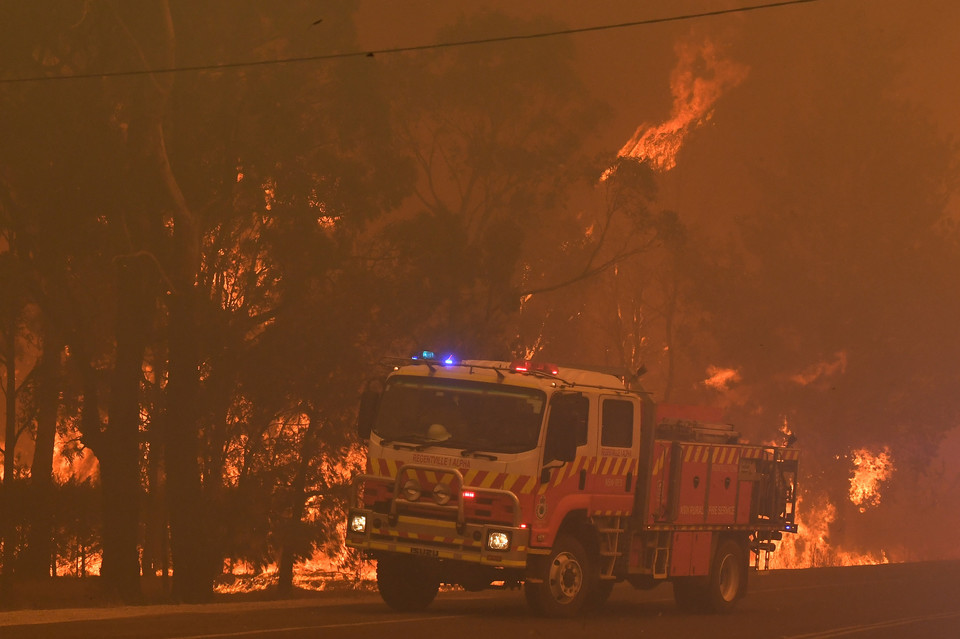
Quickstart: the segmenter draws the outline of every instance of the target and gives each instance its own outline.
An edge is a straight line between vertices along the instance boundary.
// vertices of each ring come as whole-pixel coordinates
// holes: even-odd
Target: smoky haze
[[[352,427],[357,394],[381,357],[430,348],[478,358],[527,357],[627,371],[647,367],[642,383],[657,401],[718,405],[753,443],[779,441],[791,431],[802,451],[803,515],[823,537],[810,543],[892,561],[957,557],[951,537],[928,532],[960,525],[954,458],[960,453],[960,339],[956,117],[959,7],[951,2],[828,0],[735,14],[564,36],[390,53],[388,49],[627,22],[737,7],[737,3],[535,2],[283,2],[207,2],[155,2],[144,9],[84,2],[4,3],[0,36],[0,237],[5,361],[16,361],[18,380],[37,368],[5,425],[4,488],[45,473],[39,457],[92,451],[104,465],[104,563],[116,578],[137,569],[136,542],[149,558],[164,553],[163,498],[178,509],[172,519],[173,565],[197,566],[183,598],[201,601],[225,562],[286,567],[316,552],[344,562],[336,542],[345,477],[361,463]],[[172,73],[30,82],[22,78],[266,61],[375,50],[377,55]],[[850,500],[855,469],[882,471],[866,504]],[[137,541],[138,513],[123,509],[144,493],[147,540]]]
[[[657,170],[650,208],[676,211],[683,228],[684,242],[641,255],[558,293],[527,299],[521,314],[521,344],[551,359],[621,367],[648,366],[645,385],[663,400],[720,403],[751,440],[774,440],[785,421],[804,450],[809,508],[831,502],[839,508],[828,543],[898,559],[957,555],[952,544],[928,540],[921,530],[958,524],[954,494],[960,478],[946,460],[957,453],[959,342],[953,333],[958,316],[957,171],[955,137],[960,127],[954,108],[960,90],[952,79],[960,52],[950,30],[960,13],[950,2],[910,8],[895,2],[825,2],[732,16],[574,36],[576,77],[608,110],[585,147],[602,154],[628,151],[637,135],[678,118],[671,74],[688,73],[687,81],[720,89],[713,104],[690,122],[670,170]],[[361,41],[400,45],[429,35],[431,26],[463,19],[464,9],[421,2],[412,13],[437,17],[414,26],[380,4],[361,5]],[[657,16],[657,9],[615,2],[587,9],[578,3],[548,3],[536,7],[490,2],[486,9],[525,17],[537,11],[575,27]],[[847,500],[854,448],[880,450],[889,445],[897,469],[879,488],[887,494],[882,504],[861,512]],[[590,233],[599,206],[592,194],[571,194],[567,205]],[[702,49],[708,43],[713,57],[745,76],[726,81]],[[703,11],[701,3],[671,4],[670,14]],[[705,384],[716,369],[733,376],[721,386]],[[396,19],[408,28],[383,30]]]

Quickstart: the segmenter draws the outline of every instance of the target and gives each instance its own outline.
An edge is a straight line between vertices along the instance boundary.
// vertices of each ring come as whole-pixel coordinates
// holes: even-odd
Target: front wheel
[[[557,617],[570,617],[576,615],[582,608],[589,594],[596,587],[596,581],[593,577],[593,567],[581,543],[572,537],[564,536],[558,538],[550,555],[536,572],[535,577],[540,583],[526,582],[524,586],[525,595],[529,606],[535,611],[546,616]]]
[[[705,594],[705,601],[706,607],[710,612],[725,613],[731,611],[740,597],[744,594],[746,588],[747,566],[743,549],[735,542],[728,540],[721,543],[717,553],[713,561]]]
[[[402,612],[417,611],[425,609],[435,598],[439,589],[439,576],[435,565],[428,561],[404,555],[387,555],[377,559],[377,583],[382,598],[389,607]]]

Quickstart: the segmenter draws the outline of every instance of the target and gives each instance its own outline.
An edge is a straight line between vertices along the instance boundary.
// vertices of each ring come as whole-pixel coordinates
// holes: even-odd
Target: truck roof
[[[607,389],[625,392],[629,392],[622,379],[613,374],[578,368],[558,366],[556,375],[539,372],[518,372],[511,367],[511,362],[496,360],[463,360],[456,364],[444,365],[413,360],[397,368],[406,374],[425,375],[436,375],[442,370],[443,376],[464,379],[477,379],[481,381],[501,382],[525,386],[530,386],[547,389],[557,384],[569,387],[583,387]],[[507,377],[501,379],[501,374]]]

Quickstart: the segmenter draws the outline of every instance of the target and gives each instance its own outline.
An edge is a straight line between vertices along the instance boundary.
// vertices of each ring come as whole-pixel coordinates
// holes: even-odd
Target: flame
[[[705,385],[720,391],[729,389],[730,385],[739,382],[741,378],[738,369],[724,368],[710,365],[707,369],[708,378],[703,381]]]
[[[99,472],[99,461],[89,448],[82,445],[79,438],[79,434],[70,423],[65,433],[56,432],[54,446],[53,475],[57,483],[64,484],[73,481],[83,482],[94,477]]]
[[[881,498],[879,488],[882,483],[889,479],[895,469],[889,448],[885,445],[882,450],[875,454],[864,448],[852,451],[853,473],[850,478],[849,496],[852,503],[861,507],[859,512],[865,512],[867,508],[879,505]]]
[[[712,117],[714,107],[719,98],[729,89],[738,85],[746,78],[749,68],[724,57],[713,42],[708,39],[697,45],[679,41],[675,48],[679,60],[671,74],[670,83],[673,101],[670,119],[657,126],[646,123],[640,125],[632,137],[618,152],[618,157],[629,157],[648,161],[656,170],[667,171],[675,167],[677,155],[686,136],[690,131],[703,125]]]
[[[835,505],[827,498],[813,499],[800,495],[797,501],[797,513],[796,520],[799,532],[795,534],[785,533],[776,551],[770,554],[767,566],[772,569],[795,569],[815,567],[886,564],[890,562],[885,552],[881,550],[879,555],[845,550],[831,543],[829,531],[831,524],[836,520],[837,512]]]
[[[870,565],[890,562],[885,551],[880,550],[879,554],[863,553],[844,549],[831,543],[829,531],[837,516],[837,507],[826,497],[813,498],[802,494],[798,497],[796,522],[800,531],[796,534],[784,534],[777,551],[769,557],[769,568],[800,568],[828,566]],[[849,499],[855,505],[860,506],[859,510],[862,514],[868,507],[880,505],[880,485],[889,478],[895,469],[889,447],[885,446],[876,454],[865,448],[851,451],[850,461],[853,467],[850,478]],[[789,428],[785,423],[781,433],[788,434]]]
[[[295,564],[293,570],[293,586],[307,590],[326,590],[345,586],[353,588],[369,585],[375,578],[375,569],[372,563],[361,558],[356,551],[334,541],[329,545],[315,547],[310,557]],[[248,562],[228,559],[213,589],[218,593],[244,593],[265,590],[278,584],[278,565],[275,560],[257,568]],[[362,446],[354,443],[343,456],[325,458],[319,469],[323,484],[327,486],[347,486],[353,475],[366,466],[366,453]],[[272,423],[267,436],[273,439],[284,437],[295,439],[304,433],[309,423],[309,415],[299,413],[279,419]],[[240,473],[239,465],[242,461],[242,446],[231,451],[225,464],[225,481],[235,485]],[[321,518],[321,510],[328,507],[310,498],[305,505],[304,520],[315,522]],[[346,517],[341,517],[330,539],[344,540],[346,529]]]
[[[840,351],[834,355],[834,361],[821,361],[807,368],[801,373],[791,376],[790,380],[801,386],[807,386],[821,378],[845,373],[847,365],[847,355],[846,351]]]

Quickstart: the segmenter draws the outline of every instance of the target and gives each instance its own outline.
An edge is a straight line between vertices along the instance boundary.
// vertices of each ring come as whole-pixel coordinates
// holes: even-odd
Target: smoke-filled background
[[[552,49],[559,67],[570,45],[569,103],[599,101],[600,110],[580,128],[583,155],[616,152],[646,163],[586,174],[581,190],[565,186],[558,207],[585,231],[581,247],[549,240],[547,227],[531,234],[528,254],[542,260],[522,271],[519,346],[549,359],[631,368],[647,365],[645,384],[660,400],[718,403],[753,441],[782,441],[779,430],[792,431],[804,452],[806,522],[826,537],[820,550],[801,549],[807,561],[905,560],[957,555],[950,531],[960,522],[954,504],[960,478],[952,461],[960,452],[957,393],[960,344],[954,333],[960,313],[956,134],[960,131],[960,86],[954,81],[960,48],[952,33],[960,13],[951,3],[826,2],[728,16],[595,32],[529,46],[539,54]],[[733,2],[671,4],[670,9],[634,3],[486,3],[486,8],[522,21],[493,29],[490,15],[423,1],[403,8],[363,5],[360,12],[363,43],[401,46],[451,22],[462,25],[443,34],[462,39],[537,30],[523,23],[538,12],[563,26],[606,24],[739,7]],[[534,61],[508,46],[493,45],[456,56],[510,56],[511,73]],[[574,146],[554,150],[558,174],[579,158]],[[539,82],[542,71],[531,69],[531,82]],[[475,94],[489,93],[477,79]]]
[[[809,533],[780,560],[790,566],[956,557],[960,444],[960,248],[956,137],[960,131],[956,3],[834,0],[531,39],[509,37],[733,9],[735,2],[473,2],[243,2],[153,2],[134,7],[98,2],[4,3],[0,25],[0,256],[3,262],[5,388],[24,385],[6,416],[4,482],[6,498],[5,566],[50,566],[50,547],[31,562],[30,531],[46,529],[28,496],[49,449],[55,486],[88,479],[103,490],[103,516],[87,526],[103,539],[104,575],[144,574],[212,555],[180,595],[200,600],[213,575],[239,565],[285,569],[316,553],[336,555],[343,479],[361,458],[350,430],[356,395],[379,357],[425,347],[452,349],[465,358],[530,356],[569,364],[648,370],[642,382],[658,401],[718,404],[749,441],[780,443],[792,435],[802,450],[801,525]],[[121,72],[227,64],[226,68],[126,75]],[[149,568],[123,549],[132,543],[154,558]],[[309,58],[283,64],[252,64],[281,58]],[[19,81],[78,74],[85,79]]]

